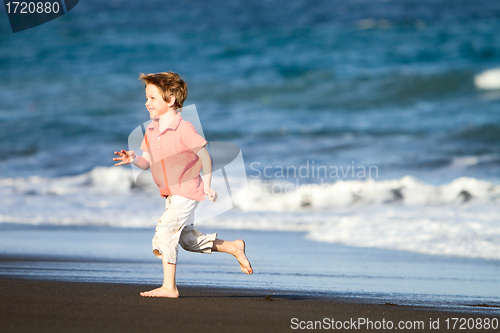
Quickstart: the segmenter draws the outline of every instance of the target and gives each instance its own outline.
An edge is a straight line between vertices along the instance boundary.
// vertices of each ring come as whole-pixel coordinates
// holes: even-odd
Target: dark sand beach
[[[425,308],[417,306],[402,306],[391,303],[372,303],[361,300],[304,295],[287,292],[270,294],[265,291],[192,287],[183,286],[179,288],[182,296],[178,299],[144,298],[139,296],[139,292],[151,288],[149,285],[61,282],[5,278],[0,278],[0,321],[3,332],[190,332],[198,331],[209,332],[287,332],[304,320],[303,327],[309,321],[323,321],[327,318],[337,321],[356,321],[360,318],[366,318],[376,325],[384,320],[387,326],[391,320],[396,327],[401,320],[406,325],[416,325],[416,321],[421,321],[421,329],[414,328],[405,331],[430,331],[430,320],[435,321],[439,319],[440,331],[454,331],[446,328],[446,318],[494,318],[495,314],[475,310],[457,311]],[[364,332],[376,330],[359,325],[359,320],[356,329],[349,330]],[[292,318],[297,318],[296,324],[292,323]],[[378,329],[382,332],[388,330]]]
[[[208,332],[286,332],[297,326],[307,327],[309,321],[321,321],[322,329],[330,330],[332,319],[343,324],[348,320],[348,327],[336,331],[392,331],[375,326],[391,321],[394,328],[402,321],[413,328],[398,331],[430,331],[430,320],[435,323],[439,318],[440,331],[446,331],[447,318],[500,318],[500,307],[498,300],[498,263],[494,261],[421,255],[399,251],[358,248],[307,241],[301,233],[219,230],[223,236],[233,240],[238,234],[247,241],[249,256],[256,272],[250,276],[241,273],[232,257],[219,255],[203,255],[181,251],[178,278],[180,299],[161,299],[143,298],[138,293],[158,287],[161,282],[161,263],[149,252],[150,229],[27,226],[3,224],[0,234],[0,326],[3,332],[190,332],[201,330]],[[360,325],[360,318],[371,321],[373,326]]]

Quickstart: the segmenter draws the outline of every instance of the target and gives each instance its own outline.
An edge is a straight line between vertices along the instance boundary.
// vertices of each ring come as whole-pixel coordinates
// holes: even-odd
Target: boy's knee
[[[183,239],[182,237],[179,241],[179,243],[184,250],[189,251],[195,251],[196,249],[196,243],[188,239]]]

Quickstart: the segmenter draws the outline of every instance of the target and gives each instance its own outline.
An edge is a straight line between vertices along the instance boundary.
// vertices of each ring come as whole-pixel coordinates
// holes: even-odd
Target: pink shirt
[[[206,145],[207,141],[197,133],[193,125],[189,122],[183,120],[179,111],[171,123],[164,131],[160,133],[158,118],[151,121],[145,131],[145,136],[142,142],[140,149],[149,154],[151,161],[150,166],[153,178],[158,187],[162,196],[166,197],[169,195],[179,195],[191,199],[199,201],[205,200],[204,191],[204,184],[200,174],[202,167],[201,161],[196,153]]]

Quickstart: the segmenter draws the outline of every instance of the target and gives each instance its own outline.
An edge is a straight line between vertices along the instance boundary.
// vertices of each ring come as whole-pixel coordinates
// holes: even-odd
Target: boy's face
[[[164,114],[170,110],[173,110],[171,105],[164,101],[158,89],[155,85],[150,84],[147,85],[145,90],[146,92],[146,96],[147,100],[145,104],[150,114],[151,119],[157,118],[163,114]],[[170,101],[172,101],[172,97],[171,95]]]

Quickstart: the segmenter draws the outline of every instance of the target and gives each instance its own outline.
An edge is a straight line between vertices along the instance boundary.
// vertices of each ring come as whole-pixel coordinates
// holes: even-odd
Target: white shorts
[[[155,235],[152,241],[153,252],[159,259],[163,255],[165,260],[176,265],[178,253],[178,248],[177,244],[181,244],[182,248],[188,251],[204,253],[210,253],[213,246],[213,242],[216,238],[217,234],[204,234],[194,228],[194,212],[200,202],[177,195],[166,197],[166,210],[158,221],[155,232]]]

